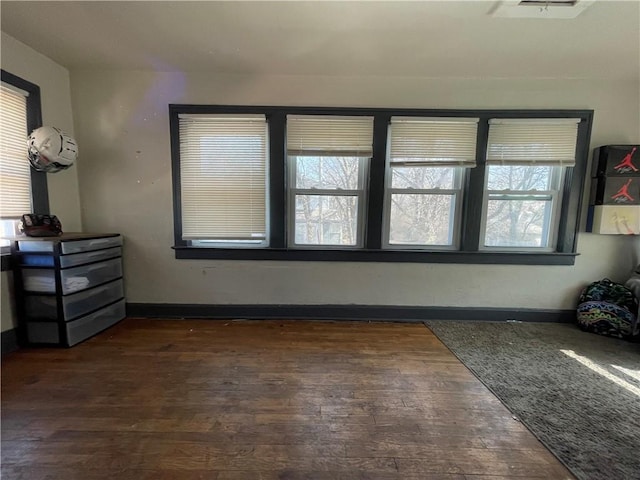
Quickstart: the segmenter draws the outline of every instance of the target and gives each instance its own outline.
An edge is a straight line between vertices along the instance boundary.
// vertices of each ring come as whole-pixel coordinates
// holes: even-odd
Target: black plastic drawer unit
[[[106,234],[68,233],[58,237],[34,238],[24,237],[13,241],[14,270],[20,343],[28,345],[42,345],[73,346],[112,326],[126,316],[122,262],[122,237],[118,234]]]

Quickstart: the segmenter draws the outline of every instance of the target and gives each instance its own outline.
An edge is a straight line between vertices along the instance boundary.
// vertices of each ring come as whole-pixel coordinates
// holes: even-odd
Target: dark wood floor
[[[475,480],[523,478],[565,479],[573,477],[505,407],[471,374],[425,326],[419,324],[280,321],[240,322],[127,319],[104,333],[72,349],[20,350],[2,359],[2,479],[223,480],[365,479],[404,480],[422,479]]]

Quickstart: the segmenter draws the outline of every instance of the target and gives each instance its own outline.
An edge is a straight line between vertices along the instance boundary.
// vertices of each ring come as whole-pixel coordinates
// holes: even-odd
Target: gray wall
[[[59,127],[70,134],[74,134],[73,117],[71,107],[70,83],[68,70],[20,42],[2,32],[1,41],[1,61],[2,69],[38,85],[41,91],[42,114],[43,124]],[[50,207],[50,211],[60,218],[64,230],[69,232],[82,231],[77,166],[70,169],[47,176]],[[15,318],[11,290],[11,274],[3,271],[0,277],[1,301],[1,330],[4,331],[15,327]],[[79,153],[82,157],[82,146]]]
[[[168,103],[451,108],[574,108],[595,110],[592,147],[608,143],[640,143],[640,85],[637,80],[621,83],[579,79],[465,79],[356,77],[228,76],[203,73],[166,73],[146,71],[71,71],[72,100],[77,137],[83,153],[79,168],[83,223],[88,231],[116,231],[125,235],[126,294],[129,302],[227,304],[349,304],[573,309],[578,291],[587,283],[605,276],[619,281],[627,278],[640,253],[640,238],[580,233],[576,266],[535,266],[304,262],[175,260],[171,247],[173,240],[171,175]]]

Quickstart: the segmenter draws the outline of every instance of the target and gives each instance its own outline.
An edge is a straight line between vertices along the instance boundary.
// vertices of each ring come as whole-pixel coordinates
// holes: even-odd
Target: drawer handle
[[[110,242],[112,240],[110,239],[95,239],[97,240],[92,240],[88,243],[91,245],[106,243]]]
[[[114,268],[119,266],[120,259],[119,258],[115,258],[113,259],[105,260],[105,261],[86,266],[87,267],[79,267],[81,268],[85,268],[89,271],[98,269],[109,268]]]
[[[102,269],[106,267],[108,267],[108,265],[103,263],[104,264],[99,264],[93,265],[86,267],[88,271],[94,271],[92,270]]]
[[[106,255],[108,254],[103,251],[97,251],[93,252],[89,252],[85,254],[86,256],[90,258],[93,257]]]
[[[103,292],[109,289],[111,287],[107,286],[102,286],[92,290],[92,296],[99,293]]]

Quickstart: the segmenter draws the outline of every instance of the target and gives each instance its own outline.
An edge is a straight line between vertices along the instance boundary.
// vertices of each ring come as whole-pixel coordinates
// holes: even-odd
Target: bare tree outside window
[[[484,246],[530,247],[545,247],[549,245],[551,235],[550,226],[554,208],[557,201],[561,173],[558,167],[540,165],[534,166],[511,165],[505,166],[490,165],[488,169],[487,186],[487,207]]]
[[[390,207],[389,216],[389,245],[452,245],[454,240],[456,208],[458,200],[461,169],[452,167],[391,167]]]
[[[352,246],[356,245],[358,236],[358,216],[362,186],[361,159],[356,157],[303,156],[295,157],[295,243],[309,245],[335,245]]]

